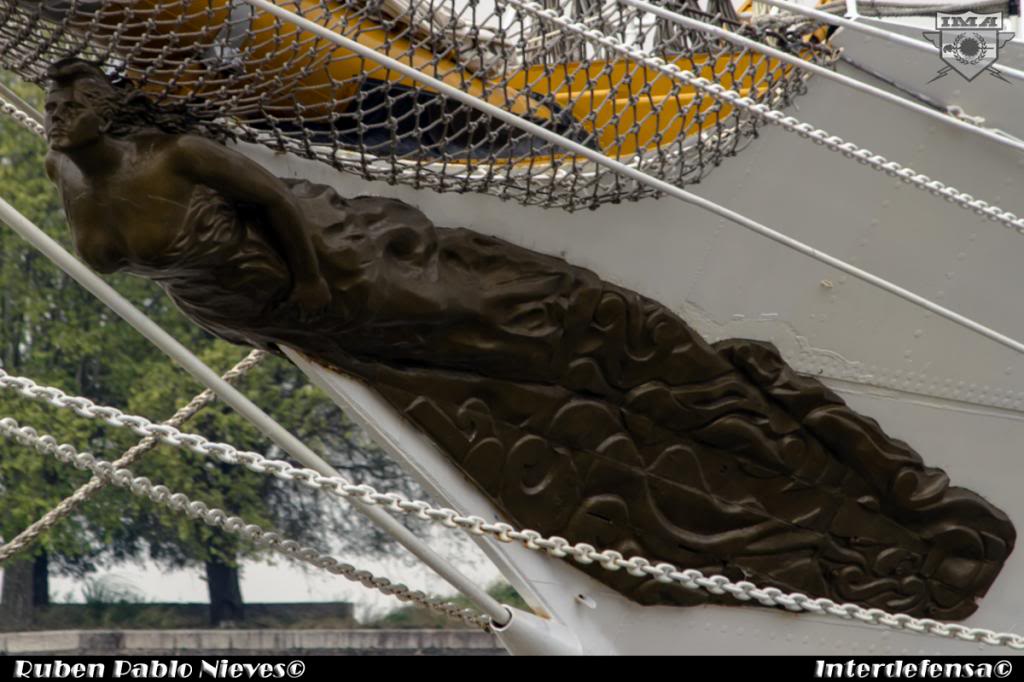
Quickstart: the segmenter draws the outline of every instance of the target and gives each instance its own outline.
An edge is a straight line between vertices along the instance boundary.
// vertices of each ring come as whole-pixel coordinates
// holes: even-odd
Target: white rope
[[[128,469],[98,458],[87,452],[79,452],[71,445],[58,443],[51,435],[39,433],[31,426],[20,426],[16,420],[9,418],[0,419],[0,435],[13,439],[42,453],[53,455],[58,461],[92,472],[94,479],[123,488],[140,497],[147,498],[175,512],[183,513],[206,524],[239,536],[257,546],[271,549],[291,558],[297,559],[405,602],[411,602],[474,626],[486,629],[490,621],[488,617],[441,600],[429,598],[424,592],[412,590],[406,586],[340,561],[311,547],[287,538],[276,532],[266,530],[259,525],[246,523],[244,519],[197,500],[192,500],[182,493],[175,493],[162,485],[155,485],[146,477],[136,476]]]
[[[0,547],[0,565],[27,548],[41,535],[51,529],[104,487],[107,482],[100,478],[95,477],[80,487],[70,496],[66,497],[42,516]],[[210,389],[206,389],[178,410],[164,423],[179,427],[194,416],[204,407],[215,400],[216,396]],[[157,446],[159,442],[155,437],[147,437],[123,453],[114,463],[115,467],[129,467],[144,454]],[[243,376],[265,357],[266,353],[260,350],[254,350],[222,376],[226,381],[231,382]]]
[[[900,630],[1015,649],[1024,650],[1024,636],[897,614],[848,603],[840,604],[826,598],[813,598],[801,593],[786,593],[775,587],[760,588],[748,581],[734,582],[722,575],[707,576],[697,569],[680,570],[670,563],[655,563],[642,557],[626,558],[614,549],[600,551],[586,543],[573,544],[561,536],[546,537],[533,529],[518,530],[506,523],[490,523],[481,517],[462,514],[450,508],[435,507],[424,501],[411,501],[398,493],[381,493],[371,486],[353,484],[341,476],[328,477],[310,469],[300,469],[283,460],[270,460],[255,452],[239,450],[228,444],[211,442],[199,435],[184,433],[173,427],[153,424],[143,417],[126,415],[115,408],[96,405],[88,399],[68,396],[57,388],[40,386],[30,379],[12,376],[0,370],[0,389],[13,390],[24,396],[73,411],[84,417],[100,419],[111,425],[128,428],[141,435],[154,436],[169,444],[182,447],[229,464],[240,464],[250,470],[294,482],[332,495],[416,517],[449,528],[459,528],[474,535],[485,536],[504,543],[514,543],[559,558],[569,557],[581,564],[597,564],[609,571],[626,570],[630,575],[652,578],[663,583],[674,583],[691,590],[703,590],[716,595],[728,594],[740,601],[756,601],[765,606],[775,606]]]

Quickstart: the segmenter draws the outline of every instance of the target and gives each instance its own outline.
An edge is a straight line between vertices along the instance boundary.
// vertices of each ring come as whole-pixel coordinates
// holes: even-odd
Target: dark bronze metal
[[[974,492],[949,485],[945,472],[925,465],[918,454],[851,409],[821,382],[796,374],[768,343],[736,339],[710,345],[664,305],[604,281],[590,271],[470,230],[435,227],[420,211],[397,200],[369,197],[345,199],[326,186],[274,178],[259,165],[203,136],[188,133],[189,120],[138,102],[127,88],[113,87],[95,67],[73,60],[54,66],[47,105],[48,170],[60,189],[80,257],[100,272],[123,270],[156,280],[189,317],[219,337],[272,350],[282,343],[367,382],[429,435],[514,523],[552,535],[769,586],[920,616],[959,620],[973,612],[1014,546],[1015,530],[1007,516]],[[643,604],[736,603],[730,599],[591,567],[580,569]]]

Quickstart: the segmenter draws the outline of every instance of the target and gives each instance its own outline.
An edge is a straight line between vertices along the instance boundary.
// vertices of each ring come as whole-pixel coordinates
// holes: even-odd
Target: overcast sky
[[[396,599],[368,589],[359,584],[311,567],[306,570],[283,558],[275,557],[272,561],[244,562],[241,579],[242,597],[247,602],[301,602],[346,601],[356,604],[356,618],[363,619],[370,615],[377,616],[404,605]],[[133,588],[145,602],[206,602],[208,598],[203,569],[199,567],[185,570],[164,571],[152,564],[125,563],[112,569],[95,572],[90,578],[107,580]],[[405,583],[408,587],[442,595],[454,594],[454,590],[419,562],[403,562],[392,558],[368,559],[335,553],[335,558],[392,580]],[[462,543],[454,547],[435,538],[430,544],[481,585],[488,586],[502,578],[474,544]],[[50,582],[51,600],[55,602],[82,602],[82,581],[74,578],[52,576]]]

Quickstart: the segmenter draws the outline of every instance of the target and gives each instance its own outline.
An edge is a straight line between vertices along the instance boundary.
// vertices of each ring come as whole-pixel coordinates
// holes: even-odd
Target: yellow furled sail
[[[235,116],[256,113],[302,124],[321,122],[358,106],[360,84],[368,80],[410,89],[418,87],[414,82],[301,29],[229,0],[186,0],[182,2],[137,1],[105,3],[95,11],[74,11],[63,19],[73,28],[88,33],[93,40],[108,42],[112,53],[127,60],[126,76],[160,98],[201,98],[229,93]],[[593,147],[615,158],[646,153],[713,127],[733,113],[732,107],[634,62],[601,60],[527,64],[493,78],[469,71],[456,55],[441,54],[414,40],[410,31],[388,27],[345,4],[300,0],[297,9],[302,16],[436,77],[494,105],[539,122],[551,122],[567,111],[573,126],[586,133]],[[706,53],[672,59],[675,65],[759,101],[768,95],[773,83],[785,77],[792,68],[764,55],[730,51],[714,56]],[[217,55],[242,21],[244,32],[233,48],[244,57],[227,69]],[[238,20],[239,6],[246,10]]]

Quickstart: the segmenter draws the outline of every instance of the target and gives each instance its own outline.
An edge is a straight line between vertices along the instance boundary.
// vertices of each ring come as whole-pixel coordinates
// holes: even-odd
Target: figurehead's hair
[[[181,106],[157,105],[125,79],[111,78],[99,64],[71,56],[54,63],[47,69],[46,76],[51,88],[74,86],[108,123],[106,133],[116,137],[122,137],[147,128],[156,128],[163,132],[173,134],[195,133],[221,141],[234,137],[224,127]]]

